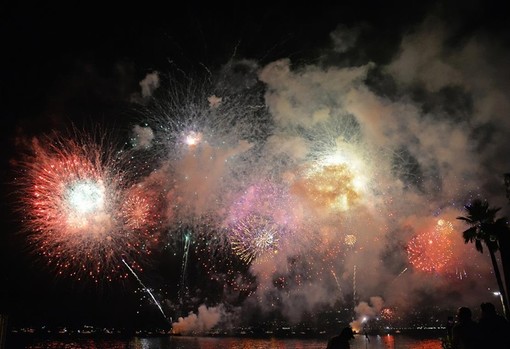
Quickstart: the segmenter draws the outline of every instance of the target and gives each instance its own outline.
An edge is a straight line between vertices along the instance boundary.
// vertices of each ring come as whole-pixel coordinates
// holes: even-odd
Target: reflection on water
[[[119,340],[84,339],[74,340],[70,339],[60,340],[51,339],[39,340],[25,340],[16,342],[8,341],[8,346],[5,348],[28,349],[125,349],[130,348],[128,342]]]
[[[325,349],[327,344],[327,339],[259,339],[237,338],[210,338],[188,337],[168,337],[159,339],[149,338],[137,339],[131,342],[129,349],[154,349],[158,348],[171,349]],[[403,336],[383,335],[385,336],[356,336],[351,342],[351,349],[441,349],[441,342],[439,338],[425,339],[420,339]]]
[[[172,349],[292,349],[312,349],[325,348],[326,344],[326,340],[277,339],[261,339],[239,338],[217,338],[183,337],[167,337],[157,340],[154,338],[144,338],[134,340],[131,344],[130,349],[153,349],[157,348]]]
[[[442,347],[440,339],[415,339],[407,337],[403,337],[390,335],[386,335],[382,336],[376,336],[370,337],[362,346],[357,341],[356,345],[358,346],[351,345],[351,348],[373,348],[396,349],[400,348],[411,349],[441,349]]]
[[[191,337],[182,337],[162,336],[158,337],[123,339],[106,339],[96,338],[74,339],[70,338],[62,339],[38,339],[34,337],[19,339],[11,339],[6,348],[13,349],[326,349],[327,339],[261,339],[239,338]],[[402,335],[384,335],[382,336],[356,336],[351,342],[351,349],[442,349],[440,338],[419,339]]]

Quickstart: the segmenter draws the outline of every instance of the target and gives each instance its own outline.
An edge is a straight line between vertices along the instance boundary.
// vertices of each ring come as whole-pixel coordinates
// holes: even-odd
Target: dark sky
[[[335,65],[357,67],[373,62],[377,65],[389,64],[395,59],[404,36],[410,33],[432,13],[447,24],[451,34],[443,45],[453,50],[477,35],[501,43],[497,50],[503,54],[494,56],[495,65],[503,65],[508,51],[509,23],[508,12],[500,1],[350,1],[280,2],[241,1],[230,4],[207,1],[169,2],[166,7],[145,2],[119,2],[116,6],[107,1],[101,2],[34,2],[4,1],[0,6],[0,82],[2,159],[1,178],[3,182],[1,245],[1,304],[16,323],[50,320],[59,323],[95,321],[103,317],[114,322],[132,315],[143,302],[131,291],[137,288],[136,282],[124,286],[93,287],[74,280],[60,279],[47,270],[27,251],[23,235],[18,234],[21,217],[12,210],[18,194],[10,183],[15,177],[11,164],[17,160],[20,140],[65,127],[71,123],[101,123],[127,133],[132,123],[133,106],[129,99],[140,90],[139,82],[149,73],[157,71],[163,74],[180,71],[191,76],[209,71],[215,72],[232,59],[257,61],[260,67],[283,58],[289,58],[295,67],[316,65],[328,68]],[[355,48],[348,51],[332,50],[332,33],[340,27],[344,32],[359,33]],[[398,87],[381,84],[374,87],[398,94]],[[434,99],[430,95],[424,106],[434,110]],[[410,89],[416,102],[424,91]],[[437,94],[437,104],[442,103],[445,94]]]

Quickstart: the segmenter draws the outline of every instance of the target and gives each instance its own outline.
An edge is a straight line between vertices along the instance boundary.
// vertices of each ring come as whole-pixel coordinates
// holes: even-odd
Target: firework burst
[[[453,252],[452,244],[449,236],[453,230],[452,224],[450,222],[440,219],[437,222],[433,230],[424,232],[415,236],[409,241],[407,249],[409,259],[412,265],[417,269],[424,272],[436,272],[441,273],[447,270],[452,260]]]
[[[232,230],[232,232],[229,236],[233,251],[245,262],[249,263],[258,258],[278,253],[278,249],[280,237],[280,227],[271,218],[254,214],[248,216],[243,219],[239,220]]]
[[[26,218],[24,222],[29,241],[35,253],[44,258],[49,266],[56,268],[58,274],[69,275],[79,279],[88,278],[98,282],[102,280],[110,281],[115,277],[125,278],[128,272],[122,265],[122,256],[140,257],[148,252],[151,239],[150,232],[146,227],[149,219],[150,205],[141,193],[126,195],[127,179],[122,174],[122,156],[91,137],[80,135],[79,140],[57,136],[33,141],[31,151],[23,163],[23,175],[18,180],[25,195],[21,208]],[[137,263],[133,262],[134,267],[140,267]]]
[[[365,205],[369,198],[373,170],[368,164],[369,151],[357,149],[364,145],[347,143],[339,139],[332,139],[333,147],[328,149],[316,150],[311,154],[312,160],[303,164],[290,185],[290,190],[299,202],[303,203],[308,210],[312,210],[315,217],[326,218],[336,214],[352,210],[361,205]]]
[[[144,113],[144,123],[152,129],[154,136],[152,145],[157,149],[156,153],[176,160],[190,149],[200,145],[208,144],[212,147],[232,147],[243,141],[252,143],[267,136],[267,116],[260,94],[240,93],[232,89],[229,84],[223,80],[229,77],[220,75],[216,78],[202,80],[198,79],[194,80],[189,79],[185,82],[175,80],[170,82],[170,87],[167,91],[168,95],[152,104],[148,105]],[[253,124],[258,118],[262,121],[259,125]]]

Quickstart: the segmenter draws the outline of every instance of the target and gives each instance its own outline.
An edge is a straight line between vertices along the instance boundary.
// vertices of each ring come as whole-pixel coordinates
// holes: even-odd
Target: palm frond
[[[475,241],[475,246],[476,250],[483,254],[483,246],[481,240],[477,239]]]
[[[466,217],[458,216],[460,217],[456,217],[456,219],[466,221],[468,223],[473,224],[473,222],[470,218]]]

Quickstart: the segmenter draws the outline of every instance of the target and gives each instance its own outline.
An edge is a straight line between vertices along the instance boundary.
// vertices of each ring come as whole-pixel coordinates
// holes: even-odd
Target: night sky
[[[173,321],[204,304],[221,312],[223,319],[249,314],[256,320],[268,310],[290,321],[299,321],[303,314],[325,309],[340,292],[339,303],[352,303],[353,292],[357,295],[358,315],[373,315],[385,307],[405,311],[431,302],[443,307],[480,304],[495,286],[487,255],[479,255],[471,245],[464,246],[460,233],[464,227],[455,219],[469,200],[478,196],[509,212],[501,175],[510,171],[509,150],[510,17],[500,1],[396,1],[240,2],[232,4],[192,1],[165,7],[144,3],[109,5],[92,2],[6,2],[0,5],[2,153],[2,183],[1,276],[0,306],[15,325],[35,324],[76,325],[87,323],[117,326],[168,326],[135,278],[96,283],[81,277],[61,276],[29,245],[30,232],[25,232],[27,193],[19,188],[23,157],[33,138],[67,130],[72,126],[111,132],[123,148],[138,148],[133,139],[141,143],[144,135],[136,125],[154,129],[175,119],[174,128],[187,123],[186,111],[195,112],[189,125],[217,132],[209,140],[211,156],[241,163],[231,172],[205,163],[205,149],[196,164],[174,149],[177,137],[155,132],[152,148],[141,154],[147,162],[137,162],[137,180],[149,194],[173,192],[163,178],[195,170],[221,178],[215,183],[200,177],[192,195],[208,197],[189,204],[185,185],[175,180],[173,189],[179,190],[184,203],[170,215],[168,206],[158,212],[161,240],[140,275],[147,287],[152,288]],[[251,268],[243,264],[241,249],[221,254],[194,250],[189,254],[188,281],[193,294],[183,310],[175,304],[182,270],[182,235],[186,229],[217,229],[231,220],[234,205],[238,213],[254,209],[259,216],[270,216],[280,235],[278,256],[252,261]],[[341,167],[324,167],[320,178],[309,171],[335,147],[353,150],[366,167],[341,173],[349,178],[362,174],[368,178],[363,191],[341,193],[348,207],[331,208],[315,181],[328,181],[328,173]],[[239,117],[239,132],[227,118],[201,119],[202,106],[180,107],[212,94],[224,98],[225,112]],[[430,251],[412,252],[435,231],[448,229],[438,221],[454,224],[447,239],[438,242],[451,248],[441,257]],[[253,295],[224,289],[208,281],[211,275],[228,278],[229,258]],[[263,198],[249,199],[239,193],[257,193],[261,182],[273,184]],[[199,92],[194,97],[179,99],[175,91]],[[242,227],[236,225],[234,243],[240,244]],[[147,91],[142,88],[156,76],[158,83]],[[192,214],[197,212],[211,218],[212,223]],[[214,145],[215,136],[230,147]],[[353,266],[358,276],[353,290]],[[210,260],[200,268],[202,258]],[[422,263],[411,258],[429,259]]]

